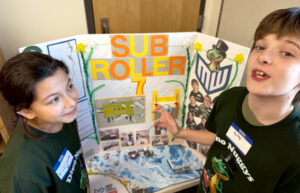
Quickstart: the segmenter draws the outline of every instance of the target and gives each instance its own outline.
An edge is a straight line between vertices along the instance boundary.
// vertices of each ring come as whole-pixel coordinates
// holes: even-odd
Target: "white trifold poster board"
[[[235,86],[239,86],[245,69],[249,48],[197,32],[179,33],[118,34],[109,34],[79,35],[20,48],[20,52],[29,51],[41,52],[63,61],[68,67],[70,71],[69,75],[73,82],[79,94],[77,123],[90,180],[91,192],[136,192],[140,191],[153,192],[166,188],[174,184],[178,184],[197,179],[202,168],[202,162],[193,152],[197,151],[205,156],[209,148],[201,145],[188,142],[188,146],[172,145],[172,136],[163,128],[156,128],[152,125],[159,115],[151,113],[157,108],[157,104],[163,105],[172,115],[181,127],[191,129],[205,129],[205,122],[213,106],[214,100],[222,91]]]

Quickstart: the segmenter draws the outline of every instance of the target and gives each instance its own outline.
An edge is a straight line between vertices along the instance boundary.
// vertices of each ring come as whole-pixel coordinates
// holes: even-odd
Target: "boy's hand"
[[[165,128],[171,133],[173,137],[177,137],[177,136],[180,132],[180,127],[179,129],[178,125],[175,120],[172,116],[171,113],[166,110],[162,105],[158,104],[157,105],[157,109],[153,111],[153,113],[157,113],[161,115],[159,119],[158,119],[154,122],[154,126],[160,128]]]

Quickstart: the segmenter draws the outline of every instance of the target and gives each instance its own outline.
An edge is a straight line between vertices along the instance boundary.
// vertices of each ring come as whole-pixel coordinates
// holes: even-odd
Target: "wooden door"
[[[197,29],[198,18],[201,0],[93,0],[92,2],[94,17],[95,29],[96,33],[103,33],[103,29],[101,19],[106,18],[108,19],[109,33],[130,33],[165,32],[173,32],[196,31]]]
[[[6,100],[4,98],[1,92],[0,93],[0,118],[1,116],[4,123],[3,128],[2,125],[2,121],[0,121],[0,136],[4,131],[2,133],[2,129],[7,129],[9,135],[12,132],[16,125],[16,121],[17,121],[12,105],[11,107]],[[1,49],[0,50],[0,69],[1,69],[4,63],[4,57],[3,57]],[[3,135],[0,139],[0,144],[2,139],[6,140],[7,139],[6,134],[3,138]]]

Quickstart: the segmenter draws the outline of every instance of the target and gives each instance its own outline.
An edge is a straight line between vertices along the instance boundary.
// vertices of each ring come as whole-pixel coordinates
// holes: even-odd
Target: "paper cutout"
[[[175,118],[179,117],[178,116],[180,101],[180,91],[179,89],[175,89],[174,91],[174,95],[172,96],[159,97],[158,95],[158,91],[153,91],[152,99],[153,99],[152,108],[153,112],[157,107],[157,104],[160,104],[166,108],[168,112],[171,112],[174,117]],[[152,116],[153,121],[157,119],[157,116],[156,118],[154,113]]]
[[[28,46],[30,47],[26,47],[23,51],[24,52],[28,52],[33,51],[42,53],[40,52],[42,52],[41,48],[40,48],[37,46]]]
[[[137,95],[144,94],[143,92],[143,88],[146,82],[146,78],[132,78],[132,82],[137,82],[137,86],[136,93]]]
[[[153,34],[149,35],[112,35],[111,39],[112,51],[113,56],[120,58],[121,57],[135,57],[156,56],[166,56],[168,51],[168,34]]]

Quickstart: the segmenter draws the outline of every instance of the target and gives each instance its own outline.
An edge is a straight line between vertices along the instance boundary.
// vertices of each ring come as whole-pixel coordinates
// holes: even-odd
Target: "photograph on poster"
[[[95,109],[96,113],[96,117],[98,128],[102,128],[111,126],[132,124],[145,122],[145,96],[131,96],[127,97],[112,98],[104,99],[99,99],[94,101]]]
[[[138,130],[140,131],[136,131],[136,145],[149,145],[150,141],[149,130]]]
[[[152,145],[155,146],[168,145],[169,143],[169,136],[167,135],[156,135],[158,136],[153,136],[152,139]]]
[[[120,149],[120,145],[119,140],[111,140],[113,141],[101,142],[100,145],[100,149],[103,151],[119,151]]]
[[[121,145],[122,147],[133,146],[135,145],[134,136],[134,132],[130,131],[132,132],[124,132],[119,135],[121,136],[120,139]]]
[[[103,129],[99,130],[99,133],[101,142],[103,141],[114,140],[119,139],[119,128],[114,128],[112,129]]]

